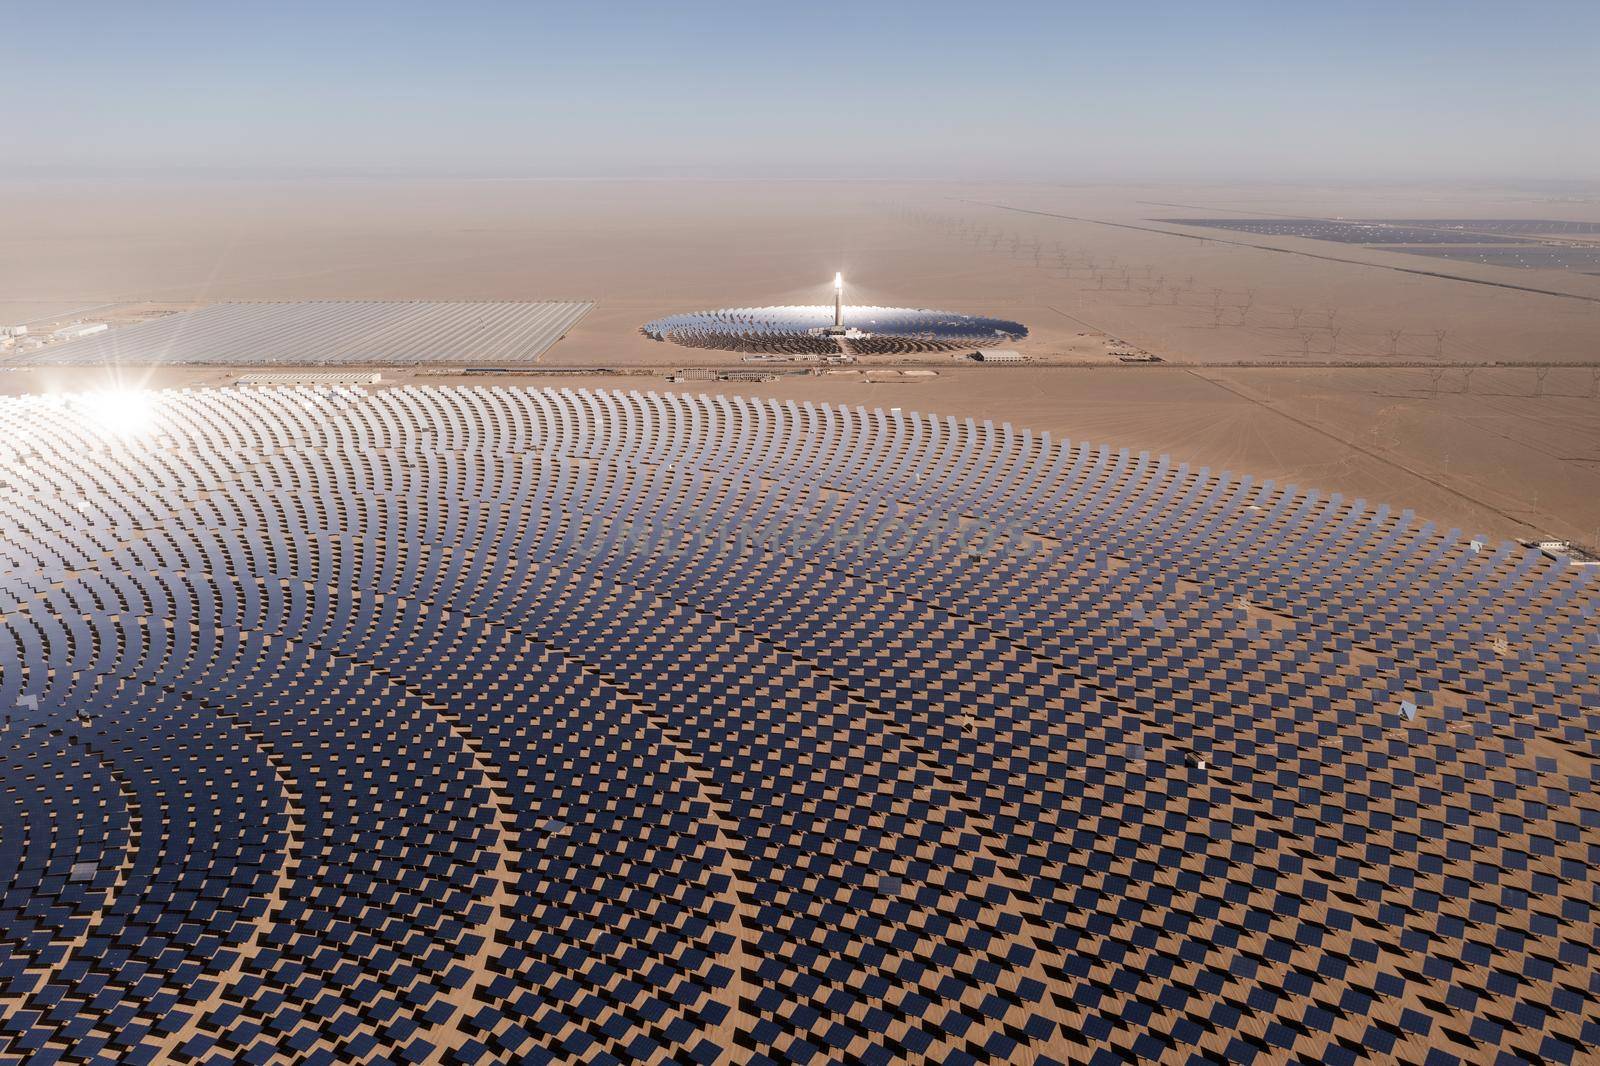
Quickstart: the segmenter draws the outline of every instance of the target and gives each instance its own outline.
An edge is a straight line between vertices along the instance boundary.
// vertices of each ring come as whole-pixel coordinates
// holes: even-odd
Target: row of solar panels
[[[340,301],[250,302],[224,303],[158,318],[11,358],[19,365],[161,365],[165,364],[260,365],[419,365],[445,362],[532,363],[594,307],[591,302]]]

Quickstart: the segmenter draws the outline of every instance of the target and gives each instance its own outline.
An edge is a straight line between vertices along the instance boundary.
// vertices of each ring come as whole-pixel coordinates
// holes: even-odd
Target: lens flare
[[[150,432],[155,426],[154,395],[146,390],[126,389],[112,389],[82,394],[78,399],[79,410],[95,429],[106,435],[121,438],[135,437]]]

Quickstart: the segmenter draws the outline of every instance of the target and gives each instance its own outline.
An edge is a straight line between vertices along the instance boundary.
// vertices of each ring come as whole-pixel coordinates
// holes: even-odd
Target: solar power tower
[[[653,339],[689,347],[769,354],[807,355],[906,354],[976,348],[1024,339],[1028,328],[1014,321],[923,308],[851,306],[849,324],[845,320],[842,273],[835,273],[833,305],[799,305],[735,308],[671,315],[646,323],[640,331]]]

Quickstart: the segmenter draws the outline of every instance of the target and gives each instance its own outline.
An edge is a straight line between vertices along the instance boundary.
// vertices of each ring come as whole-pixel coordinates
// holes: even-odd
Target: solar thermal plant
[[[830,305],[796,305],[734,308],[669,315],[646,323],[640,331],[652,339],[689,347],[753,353],[802,355],[907,354],[965,349],[1024,339],[1029,331],[1022,324],[1008,320],[920,308],[844,305],[842,274],[834,278],[834,302]]]
[[[943,1062],[1582,1062],[1600,1039],[1595,963],[1600,850],[1600,683],[1594,570],[1439,528],[1408,511],[970,419],[734,396],[577,389],[323,385],[0,398],[0,1063]]]

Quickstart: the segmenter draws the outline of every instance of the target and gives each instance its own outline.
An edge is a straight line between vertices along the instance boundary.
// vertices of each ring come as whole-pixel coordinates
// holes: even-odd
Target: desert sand
[[[546,366],[652,374],[655,386],[782,395],[979,417],[1404,507],[1465,534],[1600,541],[1600,277],[1464,264],[1328,242],[1180,228],[1151,219],[1263,215],[1600,219],[1600,196],[1489,188],[1156,187],[715,182],[337,182],[8,186],[0,205],[0,321],[31,321],[36,331],[77,317],[118,322],[231,298],[597,299],[597,309],[543,357]],[[637,326],[656,315],[703,307],[824,301],[833,270],[846,273],[849,301],[931,306],[1017,318],[1030,326],[1027,368],[975,368],[947,355],[914,361],[940,376],[870,381],[861,373],[671,386],[655,377],[689,366],[739,366],[737,355],[677,348],[642,338]],[[120,369],[118,381],[234,381],[225,371]],[[30,370],[0,377],[11,392],[97,378]],[[1152,352],[1164,365],[1120,366],[1117,351]],[[913,360],[881,360],[871,366],[908,368]]]
[[[911,981],[938,968],[975,976],[966,991],[942,980],[906,1002],[963,1003],[949,1047],[964,1038],[994,1056],[1032,1062],[1032,1049],[988,1038],[1023,1032],[1021,995],[1040,997],[1009,976],[1017,1009],[981,993],[998,958],[1053,998],[1039,1011],[1060,1027],[1064,1045],[1085,1047],[1090,1020],[1116,1019],[1095,1038],[1135,1055],[1177,1062],[1196,1043],[1218,1057],[1235,1055],[1232,1030],[1288,1050],[1297,1038],[1269,1021],[1305,1015],[1307,1047],[1369,1046],[1414,1062],[1435,1049],[1480,1052],[1488,1045],[1477,1023],[1526,1006],[1575,1048],[1585,1035],[1570,993],[1588,956],[1567,947],[1593,943],[1582,904],[1583,834],[1569,813],[1556,813],[1575,797],[1585,818],[1593,797],[1573,784],[1588,765],[1573,717],[1533,712],[1553,704],[1580,669],[1576,605],[1539,602],[1534,630],[1495,617],[1520,643],[1477,628],[1447,659],[1469,661],[1498,687],[1489,689],[1495,715],[1509,705],[1531,723],[1510,737],[1450,683],[1413,726],[1402,689],[1343,686],[1343,678],[1386,675],[1443,646],[1435,629],[1390,657],[1387,587],[1360,589],[1360,628],[1338,615],[1330,628],[1358,636],[1354,652],[1301,640],[1324,599],[1371,572],[1340,570],[1294,611],[1254,600],[1256,574],[1247,564],[1230,569],[1215,604],[1184,591],[1181,639],[1124,672],[1129,640],[1150,641],[1171,620],[1113,594],[1127,587],[1166,597],[1165,576],[1202,573],[1210,561],[1203,544],[1192,558],[1122,558],[988,577],[1002,566],[975,553],[948,567],[926,596],[799,553],[771,584],[754,585],[757,609],[717,590],[735,588],[729,567],[666,573],[661,557],[629,574],[625,592],[583,581],[505,583],[520,591],[508,623],[467,596],[426,598],[425,625],[393,627],[400,641],[332,655],[314,641],[285,637],[229,695],[218,719],[248,740],[154,749],[163,760],[185,759],[188,795],[220,809],[241,790],[231,765],[214,776],[198,753],[258,756],[253,775],[281,789],[282,852],[262,864],[256,897],[268,900],[220,980],[192,985],[200,1004],[160,1039],[164,1055],[272,1041],[253,1012],[285,997],[255,998],[244,1011],[223,1004],[262,971],[297,995],[309,967],[280,946],[332,928],[340,936],[349,907],[341,898],[336,919],[317,832],[322,773],[301,777],[300,707],[314,697],[336,711],[338,728],[313,735],[360,736],[346,780],[386,784],[353,795],[380,814],[373,831],[424,824],[405,806],[423,772],[460,783],[467,817],[440,815],[437,835],[470,843],[472,892],[435,894],[463,904],[470,927],[447,917],[430,958],[457,954],[467,981],[422,1015],[430,1027],[409,1047],[421,1061],[440,1061],[479,1029],[455,1023],[456,1013],[489,1001],[501,974],[522,988],[512,1006],[549,1005],[577,985],[524,948],[559,921],[566,944],[614,943],[625,925],[630,937],[656,902],[624,911],[615,902],[658,894],[675,905],[662,924],[685,971],[707,964],[730,968],[712,977],[718,1012],[687,1026],[726,1044],[737,1033],[782,1055],[751,1009],[774,985],[763,960],[787,953],[835,913],[872,914],[851,932],[883,925],[916,961],[894,972]],[[1460,277],[1423,276],[1410,256],[1291,240],[1255,247],[1151,232],[1152,195],[1210,206],[1206,210],[1592,217],[1595,203],[1526,203],[1508,192],[1110,189],[942,186],[415,184],[22,190],[2,201],[9,255],[0,260],[0,316],[45,327],[85,315],[117,322],[232,298],[591,299],[600,307],[533,366],[505,373],[367,368],[369,390],[413,383],[671,390],[746,394],[968,417],[1408,510],[1458,535],[1600,541],[1600,282],[1580,275],[1449,265]],[[821,299],[833,269],[852,279],[852,298],[1015,316],[1033,327],[1023,366],[977,366],[954,357],[866,360],[852,367],[767,367],[767,376],[705,381],[707,374],[752,373],[735,357],[649,342],[636,328],[648,317],[674,310]],[[319,532],[291,572],[349,615],[419,601],[409,584],[372,594],[351,561],[380,556],[404,526],[360,525],[372,516],[397,518],[406,508],[293,512],[299,529]],[[96,647],[133,649],[139,664],[105,674],[120,685],[133,676],[176,725],[156,739],[172,742],[199,702],[170,684],[145,649],[165,621],[153,605],[215,591],[247,567],[174,568],[148,606],[94,615]],[[614,470],[585,451],[553,465],[595,483],[566,501],[636,498],[618,490],[631,479],[684,479],[685,514],[733,512],[726,486],[788,486],[794,467],[771,467],[770,477],[725,477],[718,492],[705,492],[699,462],[618,464]],[[0,393],[229,385],[251,375],[248,367],[105,367],[0,371]],[[886,810],[938,848],[874,873],[870,894],[852,885],[803,911],[816,884],[834,892],[862,827],[878,832]],[[77,552],[70,565],[35,571],[27,585],[41,605],[68,589],[89,588],[105,550],[96,519],[71,519],[71,502],[23,513],[44,531],[64,513]],[[668,822],[696,851],[720,857],[704,877],[720,895],[706,910],[716,921],[683,920],[689,898],[665,850],[629,849]],[[1545,961],[1559,938],[1561,969],[1463,1010],[1434,974],[1433,960],[1450,960],[1456,989],[1494,985],[1498,955]],[[194,456],[193,444],[137,444],[127,495],[155,513],[181,494],[151,487]],[[759,927],[773,908],[755,905],[775,860],[786,868],[802,852],[821,856],[785,923]],[[308,1028],[297,1039],[339,1047],[353,1033],[386,1051],[418,1030],[408,1013],[393,1027],[363,1002],[359,1023]],[[486,526],[480,541],[409,538],[405,571],[420,570],[417,559],[496,557],[511,540]],[[483,425],[460,415],[384,423],[412,427],[394,450],[409,468],[433,471],[437,426]],[[525,829],[515,808],[522,767],[571,779],[545,791],[559,816]],[[441,510],[499,514],[494,493],[515,485],[473,480],[483,494],[463,507],[462,482],[413,481]],[[1044,811],[1083,810],[1082,828],[1048,853],[1013,828]],[[28,753],[12,765],[57,782],[55,767],[99,764],[53,742],[63,729],[24,732],[51,763]],[[324,471],[303,486],[356,484],[334,449],[300,443],[284,471]],[[846,936],[823,957],[829,979],[855,989],[874,958],[859,950],[870,937]],[[525,866],[557,886],[577,869],[614,880],[535,904],[513,873]],[[503,1051],[533,1042],[512,1011],[473,1011],[484,1038]],[[956,968],[922,947],[943,953],[951,914],[981,930]],[[1050,728],[1012,729],[1012,708],[1050,694]],[[295,501],[324,500],[317,492],[255,493],[252,482],[218,483],[204,504],[236,492]],[[1079,623],[1064,660],[1029,646],[1037,634]],[[1493,881],[1518,905],[1486,911],[1459,886]],[[1264,567],[1276,580],[1321,547],[1296,540]],[[1156,1031],[1178,1034],[1166,1049],[1131,1043],[1162,1001]],[[1005,620],[1005,610],[1036,592],[1056,597],[1026,622]],[[1168,1005],[1167,990],[1195,986],[1201,963],[1222,981]],[[843,1053],[859,1055],[873,1043],[866,1032],[831,1031]],[[1059,899],[1036,896],[1042,871],[1071,873]],[[946,720],[947,734],[898,708],[922,701]],[[76,686],[80,675],[59,646],[50,678]],[[807,825],[817,831],[780,850],[773,826]],[[212,525],[187,511],[172,532],[204,538]],[[973,624],[944,604],[983,590]],[[857,463],[828,461],[818,500]],[[1518,1053],[1530,1054],[1538,1027],[1507,1028]],[[897,796],[896,807],[838,804],[839,796]],[[1160,363],[1120,363],[1114,353],[1132,348],[1160,357]],[[113,869],[89,863],[89,876],[126,879],[132,858]],[[1152,722],[1203,718],[1202,728],[1175,734]],[[238,539],[195,547],[197,557],[226,556]],[[897,1042],[911,1018],[888,1018],[879,1027]],[[1327,1003],[1294,990],[1311,972]],[[808,797],[803,807],[764,806],[772,795]],[[895,513],[898,498],[875,499],[864,513]],[[280,409],[329,397],[270,396]],[[42,632],[32,614],[11,617],[19,632]],[[913,896],[922,910],[901,924],[896,909]],[[262,588],[298,587],[275,568]],[[809,1029],[810,1001],[793,1013],[797,1032]],[[765,828],[749,832],[739,820],[753,809]],[[1404,772],[1404,789],[1368,785]],[[792,972],[819,973],[810,950]],[[563,490],[552,480],[529,514]],[[76,986],[52,1003],[87,1003]],[[1580,584],[1578,572],[1562,573],[1564,596]],[[338,965],[338,951],[316,953],[317,965]],[[619,988],[609,961],[593,973]],[[996,1018],[972,1028],[961,1010]],[[1177,1025],[1180,1011],[1215,1025]],[[951,775],[970,761],[987,775]],[[490,426],[505,441],[518,422]],[[165,1019],[140,1015],[140,1034]],[[680,698],[688,686],[716,699]],[[1039,742],[1058,731],[1070,747]]]

